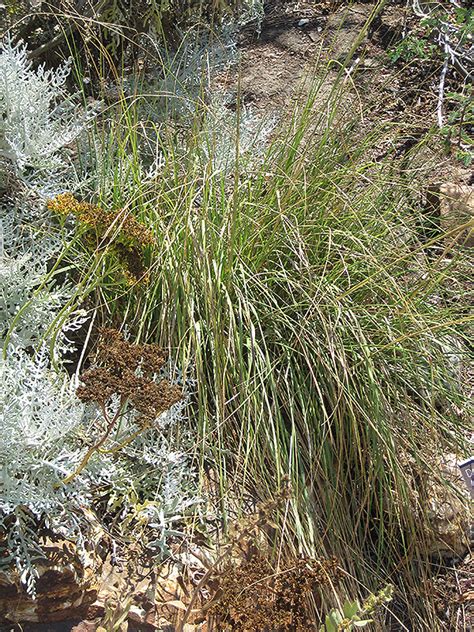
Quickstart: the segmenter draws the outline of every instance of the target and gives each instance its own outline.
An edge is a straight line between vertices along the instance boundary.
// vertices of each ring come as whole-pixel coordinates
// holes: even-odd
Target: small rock
[[[97,624],[91,621],[90,621],[84,620],[86,621],[81,621],[78,625],[74,626],[71,630],[71,632],[97,632]]]
[[[140,624],[144,623],[146,618],[147,612],[143,609],[137,606],[133,605],[129,609],[128,614],[128,618],[131,622]]]
[[[457,237],[457,241],[468,247],[474,247],[474,210],[474,188],[470,186],[464,186],[451,183],[447,183],[440,186],[440,205],[441,227],[443,231],[450,231],[457,227],[465,224],[471,220],[471,226],[460,233]],[[452,238],[456,238],[455,233]]]
[[[377,62],[375,59],[368,57],[367,56],[364,60],[363,64],[364,68],[370,69],[374,69],[377,68]]]
[[[429,514],[431,529],[431,539],[430,552],[433,557],[444,559],[459,558],[464,556],[469,547],[470,513],[469,509],[470,499],[457,465],[456,455],[446,455],[439,467],[447,483],[430,482],[428,487],[429,497]]]
[[[36,599],[32,599],[21,587],[16,569],[12,569],[9,573],[3,573],[0,578],[0,622],[29,622],[42,623],[64,621],[84,616],[88,606],[95,601],[98,591],[97,577],[100,573],[101,559],[93,552],[84,557],[79,554],[71,542],[47,542],[44,546],[45,559],[35,564],[38,574]]]
[[[100,578],[103,566],[103,560],[99,552],[104,533],[92,512],[86,512],[91,525],[91,540],[96,544],[87,551],[78,551],[75,543],[66,539],[50,538],[45,531],[42,548],[45,558],[36,563],[37,578],[36,583],[36,598],[34,599],[24,590],[19,579],[18,570],[14,567],[0,574],[0,625],[12,622],[17,623],[44,623],[89,620],[93,619],[87,611],[97,598]]]

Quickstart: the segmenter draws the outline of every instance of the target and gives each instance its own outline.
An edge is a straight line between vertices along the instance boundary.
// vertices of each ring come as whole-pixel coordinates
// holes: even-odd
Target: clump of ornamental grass
[[[343,81],[337,83],[322,106],[317,86],[257,161],[240,153],[239,110],[235,115],[235,143],[228,147],[233,171],[216,168],[212,152],[203,152],[199,113],[180,138],[164,134],[156,141],[161,157],[158,177],[114,192],[123,205],[134,204],[156,237],[149,259],[150,283],[139,291],[130,288],[126,295],[100,283],[97,265],[86,279],[96,290],[97,301],[124,317],[141,340],[169,344],[185,374],[196,378],[195,414],[202,474],[208,465],[217,476],[224,522],[228,506],[248,496],[271,500],[284,477],[290,477],[295,497],[277,521],[284,527],[286,547],[325,559],[335,556],[346,573],[341,583],[351,596],[393,582],[414,625],[430,625],[434,620],[430,602],[419,595],[418,586],[429,572],[431,527],[428,513],[427,480],[445,483],[433,463],[439,454],[462,451],[465,403],[459,368],[464,361],[469,322],[461,302],[453,302],[445,288],[457,269],[457,254],[447,257],[441,233],[424,243],[418,227],[426,220],[420,203],[423,179],[428,177],[430,165],[418,161],[416,147],[401,165],[390,156],[375,161],[375,149],[388,130],[384,123],[357,137],[357,116],[346,123],[337,108],[350,85]],[[139,173],[139,156],[127,149],[138,147],[147,131],[128,106],[108,136]],[[114,164],[103,162],[104,180],[113,181]],[[208,130],[207,146],[212,148],[217,132]]]

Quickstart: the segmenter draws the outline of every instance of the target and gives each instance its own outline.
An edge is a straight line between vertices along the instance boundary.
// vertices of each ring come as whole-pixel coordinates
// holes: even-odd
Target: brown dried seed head
[[[88,402],[93,401],[105,404],[117,390],[118,386],[118,381],[116,377],[110,374],[110,372],[104,368],[98,367],[90,369],[84,373],[81,377],[82,384],[77,388],[76,393],[81,401]]]
[[[137,411],[141,413],[143,417],[151,421],[167,410],[181,399],[182,393],[180,389],[166,381],[163,381],[158,384],[151,382],[146,383],[140,388],[131,393],[130,400]]]
[[[322,586],[336,582],[340,577],[340,571],[336,560],[291,559],[275,573],[273,565],[260,551],[254,558],[243,562],[239,565],[229,564],[218,573],[213,579],[218,588],[208,610],[219,626],[220,630],[249,630],[256,631],[271,630],[304,631],[314,629],[314,619],[309,605],[311,600]]]
[[[114,329],[105,328],[100,331],[100,339],[97,350],[96,361],[99,366],[85,371],[81,378],[82,385],[76,391],[82,401],[93,401],[105,407],[113,395],[117,395],[122,402],[128,401],[141,415],[144,420],[152,421],[182,398],[182,390],[165,380],[156,383],[153,379],[166,362],[167,354],[158,345],[148,344],[133,344],[125,340],[120,332]]]

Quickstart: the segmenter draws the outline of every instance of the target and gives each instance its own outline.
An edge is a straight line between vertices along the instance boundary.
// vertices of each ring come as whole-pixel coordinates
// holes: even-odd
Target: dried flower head
[[[238,566],[233,562],[227,565],[214,576],[213,583],[217,588],[214,599],[206,609],[221,630],[243,630],[247,632],[282,631],[305,631],[314,629],[314,618],[311,613],[310,603],[322,587],[336,583],[342,574],[336,559],[319,560],[304,558],[290,560],[277,570],[268,558],[260,552]]]
[[[136,219],[131,213],[126,213],[122,210],[108,211],[99,206],[84,201],[80,202],[70,193],[64,193],[57,196],[47,202],[48,209],[53,212],[65,217],[72,215],[83,224],[95,230],[101,239],[110,231],[113,232],[115,226],[120,228],[120,236],[122,243],[137,246],[145,247],[155,243],[153,233]]]
[[[121,406],[127,403],[139,413],[140,424],[147,425],[182,398],[182,390],[165,379],[156,382],[156,377],[167,361],[167,353],[156,344],[134,344],[127,341],[120,332],[114,329],[105,328],[100,331],[100,338],[97,350],[96,365],[81,376],[81,384],[77,390],[78,397],[85,402],[95,402],[105,411],[112,396],[118,396]]]
[[[182,390],[165,379],[159,379],[158,374],[166,361],[166,355],[159,345],[133,344],[125,340],[122,334],[114,329],[103,328],[100,332],[100,339],[97,351],[97,365],[86,371],[81,377],[81,383],[76,392],[79,399],[86,403],[98,404],[105,427],[100,437],[87,451],[76,470],[62,481],[65,485],[74,480],[87,465],[93,455],[101,450],[119,421],[126,413],[133,412],[138,413],[133,419],[139,430],[131,433],[109,452],[116,452],[127,445],[150,427],[159,416],[181,400],[183,396]],[[113,405],[113,398],[118,405]]]

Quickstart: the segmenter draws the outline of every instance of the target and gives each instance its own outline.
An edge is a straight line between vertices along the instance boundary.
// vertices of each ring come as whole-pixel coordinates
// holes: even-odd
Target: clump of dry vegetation
[[[224,631],[238,630],[242,632],[278,632],[289,631],[300,632],[317,629],[314,614],[314,604],[320,604],[319,591],[325,587],[337,585],[341,573],[337,560],[317,560],[309,558],[294,559],[275,567],[267,556],[256,553],[254,557],[239,564],[231,561],[221,569],[216,580],[218,591],[208,611],[218,629]]]

